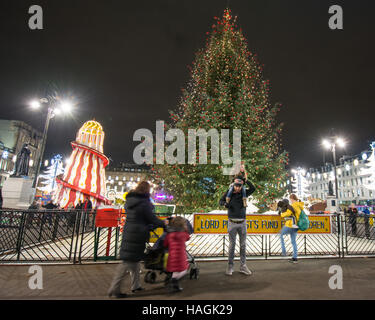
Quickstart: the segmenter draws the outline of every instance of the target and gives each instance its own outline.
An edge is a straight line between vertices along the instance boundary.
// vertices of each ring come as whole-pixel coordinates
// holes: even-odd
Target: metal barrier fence
[[[356,215],[348,215],[342,216],[342,223],[343,227],[342,232],[342,243],[343,253],[346,255],[373,255],[375,251],[375,217],[372,215],[358,214]]]
[[[96,212],[52,210],[36,211],[0,210],[0,263],[35,262],[58,262],[79,263],[87,261],[110,260],[119,259],[119,251],[122,236],[119,228],[95,228],[95,222]],[[333,256],[340,257],[360,255],[375,255],[375,244],[374,217],[359,215],[355,217],[335,213],[331,218],[332,233],[326,234],[297,234],[298,256]],[[226,234],[192,234],[190,239],[187,243],[187,251],[196,258],[224,258],[228,256],[229,238]],[[247,238],[246,253],[249,258],[254,257],[267,258],[281,256],[281,248],[279,234],[267,234],[261,235],[249,234]],[[285,243],[288,254],[292,254],[292,247],[289,237],[285,237]],[[192,223],[194,215],[182,215]],[[239,242],[236,243],[235,254],[239,256]]]

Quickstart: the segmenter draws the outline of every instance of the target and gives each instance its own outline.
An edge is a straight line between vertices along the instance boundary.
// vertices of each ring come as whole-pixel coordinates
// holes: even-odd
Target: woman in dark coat
[[[126,297],[126,294],[121,293],[120,289],[122,281],[128,271],[130,271],[132,282],[132,292],[142,290],[139,279],[140,267],[140,262],[144,256],[146,242],[148,242],[151,228],[163,227],[165,222],[157,218],[153,212],[153,206],[150,201],[150,186],[148,182],[143,181],[138,184],[135,190],[129,192],[126,198],[125,211],[127,215],[122,240],[120,251],[120,259],[124,261],[119,265],[108,294],[120,298]]]

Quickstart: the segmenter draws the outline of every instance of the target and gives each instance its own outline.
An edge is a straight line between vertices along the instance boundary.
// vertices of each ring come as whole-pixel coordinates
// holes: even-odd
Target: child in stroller
[[[155,283],[156,279],[156,271],[160,271],[160,274],[166,273],[166,277],[164,281],[167,286],[172,278],[172,273],[166,271],[166,264],[168,257],[168,249],[164,247],[164,241],[168,233],[175,231],[172,226],[168,225],[164,229],[164,233],[159,237],[154,231],[154,233],[158,238],[154,245],[149,247],[146,252],[144,260],[144,267],[149,270],[145,276],[145,282],[150,283]],[[198,279],[199,274],[199,270],[195,261],[194,257],[186,250],[189,266],[190,264],[190,279],[194,278]],[[193,228],[190,222],[186,219],[185,219],[189,235],[193,233]],[[169,223],[174,217],[168,217]],[[150,226],[150,230],[154,230],[154,226]]]

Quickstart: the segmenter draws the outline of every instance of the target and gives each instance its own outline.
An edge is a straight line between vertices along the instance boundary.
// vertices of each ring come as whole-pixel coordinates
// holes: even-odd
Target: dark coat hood
[[[140,194],[132,191],[128,193],[126,197],[126,207],[130,209],[133,208],[142,202],[149,199],[150,198],[150,194]]]

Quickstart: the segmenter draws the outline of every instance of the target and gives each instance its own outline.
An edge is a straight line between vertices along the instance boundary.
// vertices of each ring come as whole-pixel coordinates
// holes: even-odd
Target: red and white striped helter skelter
[[[108,158],[103,153],[104,131],[99,123],[93,120],[84,123],[78,132],[75,141],[71,143],[73,150],[66,167],[63,179],[57,179],[58,186],[54,198],[54,202],[58,203],[62,209],[72,205],[76,206],[79,200],[83,201],[88,195],[94,207],[102,203],[109,203],[105,196],[106,192],[105,177],[105,168],[109,162]]]

